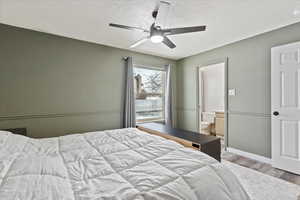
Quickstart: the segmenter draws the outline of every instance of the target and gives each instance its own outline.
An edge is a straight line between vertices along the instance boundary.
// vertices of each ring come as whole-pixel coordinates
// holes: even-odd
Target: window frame
[[[149,70],[158,71],[164,72],[165,76],[164,77],[164,81],[163,79],[164,84],[162,90],[162,118],[152,117],[154,118],[140,119],[136,119],[136,123],[138,124],[143,123],[154,122],[165,123],[165,109],[166,87],[166,72],[165,68],[162,67],[148,66],[137,64],[133,64],[133,68],[137,68]],[[135,100],[136,102],[136,97]],[[134,77],[134,74],[133,75]]]

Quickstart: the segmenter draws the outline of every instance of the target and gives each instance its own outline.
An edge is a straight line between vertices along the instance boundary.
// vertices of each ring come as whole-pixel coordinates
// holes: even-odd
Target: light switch
[[[234,89],[229,89],[228,91],[228,95],[231,96],[236,96],[236,90]]]

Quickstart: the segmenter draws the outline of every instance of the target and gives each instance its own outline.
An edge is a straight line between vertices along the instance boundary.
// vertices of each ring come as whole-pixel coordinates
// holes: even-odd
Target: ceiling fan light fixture
[[[153,43],[161,43],[163,40],[164,39],[163,36],[159,35],[152,35],[154,36],[150,36],[152,37],[150,38]]]

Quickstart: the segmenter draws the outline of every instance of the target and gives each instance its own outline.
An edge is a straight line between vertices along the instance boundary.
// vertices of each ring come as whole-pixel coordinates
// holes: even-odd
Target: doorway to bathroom
[[[198,106],[197,119],[198,129],[199,133],[216,136],[221,138],[223,142],[225,149],[228,143],[227,126],[227,87],[227,59],[208,63],[197,68],[197,98]]]

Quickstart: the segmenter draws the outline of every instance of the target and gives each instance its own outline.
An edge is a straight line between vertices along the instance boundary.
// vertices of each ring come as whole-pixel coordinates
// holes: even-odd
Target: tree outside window
[[[165,81],[165,71],[150,68],[134,67],[134,79],[135,93],[136,103],[135,101],[136,109],[136,116],[137,122],[156,121],[164,121],[164,115]]]

